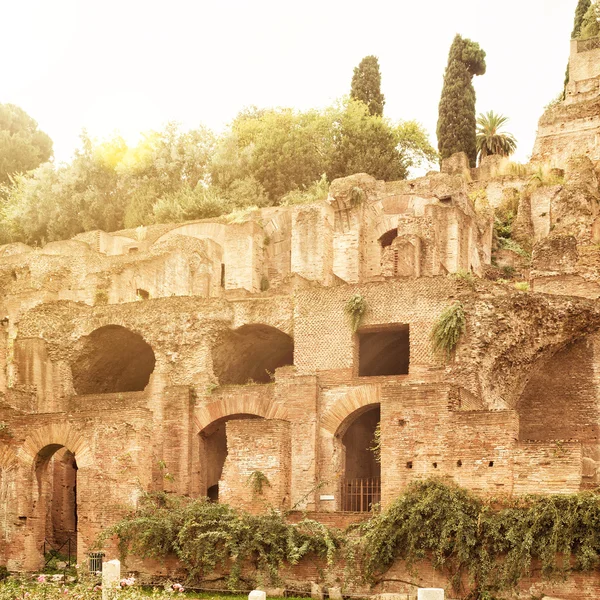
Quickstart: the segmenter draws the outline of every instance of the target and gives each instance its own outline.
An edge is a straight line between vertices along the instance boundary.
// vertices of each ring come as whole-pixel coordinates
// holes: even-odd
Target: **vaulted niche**
[[[74,387],[77,394],[95,394],[138,391],[144,390],[155,367],[155,355],[149,344],[139,335],[121,326],[109,325],[98,329],[80,340],[71,365]]]
[[[340,431],[344,455],[344,476],[341,482],[341,497],[340,508],[345,511],[362,512],[371,510],[373,504],[380,502],[381,492],[381,467],[377,452],[375,448],[378,443],[376,433],[381,416],[379,403],[358,410],[348,417],[342,426]]]
[[[77,466],[74,454],[62,445],[48,445],[38,452],[35,463],[35,472],[38,485],[39,497],[35,507],[40,518],[37,528],[37,536],[40,548],[46,546],[46,552],[54,551],[68,558],[68,563],[75,562],[77,542]]]
[[[206,495],[211,501],[218,502],[219,498],[219,483],[221,479],[224,465],[228,454],[227,447],[226,424],[229,420],[256,419],[262,418],[257,416],[248,414],[236,414],[218,420],[214,422],[201,432],[200,436],[201,440],[201,464],[204,476],[203,478]]]
[[[228,330],[220,335],[213,347],[212,355],[213,361],[213,369],[221,384],[269,383],[276,369],[280,367],[293,364],[293,358],[294,346],[292,338],[278,329],[267,325],[260,324],[244,325],[236,330]]]
[[[359,331],[358,335],[359,341],[359,376],[371,376],[404,375],[409,373],[410,348],[409,339],[409,324],[389,326],[384,329],[368,331]]]

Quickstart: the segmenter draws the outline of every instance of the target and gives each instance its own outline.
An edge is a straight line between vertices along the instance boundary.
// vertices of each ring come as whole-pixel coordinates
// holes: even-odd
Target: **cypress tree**
[[[578,38],[581,32],[581,28],[584,17],[589,8],[591,4],[591,0],[579,0],[576,8],[574,20],[574,28],[571,37],[573,39]]]
[[[358,67],[355,68],[352,80],[350,95],[352,99],[359,100],[366,104],[371,115],[382,116],[385,102],[384,97],[380,90],[381,82],[381,78],[378,61],[377,57],[371,55],[363,58]]]
[[[465,152],[469,158],[471,166],[475,167],[477,158],[476,135],[475,91],[472,82],[473,75],[484,75],[486,70],[485,53],[477,43],[457,35],[454,40],[450,49],[439,108],[439,116],[437,128],[438,146],[441,159],[445,159],[457,152]]]

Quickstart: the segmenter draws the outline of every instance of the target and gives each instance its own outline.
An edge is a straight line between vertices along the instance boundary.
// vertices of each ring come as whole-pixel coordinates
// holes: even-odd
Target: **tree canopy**
[[[70,163],[60,165],[44,164],[28,174],[15,176],[0,208],[0,243],[19,241],[34,244],[69,238],[81,232],[96,229],[111,231],[149,224],[215,217],[239,209],[300,202],[302,198],[322,198],[327,181],[359,172],[366,172],[380,179],[392,180],[406,177],[409,168],[437,158],[421,126],[413,121],[394,123],[379,116],[371,115],[363,102],[348,99],[326,109],[301,112],[290,109],[248,109],[239,114],[224,133],[218,137],[202,127],[182,133],[175,124],[168,124],[164,130],[147,132],[136,146],[130,146],[119,136],[98,142],[83,133],[81,146]]]
[[[0,186],[8,184],[13,175],[30,171],[47,161],[53,156],[52,141],[48,135],[38,129],[38,123],[18,106],[11,104],[0,104]]]
[[[457,35],[451,45],[439,107],[439,116],[437,129],[438,145],[441,159],[445,159],[457,152],[465,152],[469,158],[471,165],[475,166],[477,157],[476,132],[475,91],[472,82],[473,75],[484,75],[486,70],[485,53],[477,43]]]
[[[378,116],[382,116],[385,102],[384,96],[381,92],[381,76],[377,57],[371,55],[364,58],[354,70],[351,86],[351,90],[350,95],[352,99],[364,102],[367,106],[371,115]]]

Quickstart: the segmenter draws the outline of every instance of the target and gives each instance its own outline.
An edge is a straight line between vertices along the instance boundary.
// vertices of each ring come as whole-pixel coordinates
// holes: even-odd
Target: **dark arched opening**
[[[378,240],[382,248],[389,247],[398,236],[398,232],[397,228],[389,231],[383,234]]]
[[[96,394],[122,392],[143,391],[147,385],[155,366],[155,355],[150,345],[139,335],[121,326],[110,325],[100,328],[80,340],[71,363],[74,387],[77,394]]]
[[[236,414],[226,417],[224,417],[214,422],[201,432],[201,462],[203,467],[204,477],[204,487],[206,490],[206,496],[212,501],[218,502],[219,497],[219,483],[221,479],[226,458],[227,458],[227,446],[226,423],[233,420],[252,419],[256,419],[263,418],[258,416],[249,414]]]
[[[381,496],[381,472],[379,438],[380,404],[372,404],[356,411],[345,420],[338,433],[341,437],[343,451],[344,473],[341,489],[341,509],[345,511],[362,512],[371,510],[372,506],[380,502]]]
[[[37,505],[38,515],[38,528],[37,537],[44,552],[46,561],[54,556],[65,560],[70,564],[76,563],[78,522],[77,509],[77,472],[78,468],[74,454],[62,445],[48,445],[41,450],[36,457],[35,470],[39,494]]]
[[[292,338],[278,329],[273,327],[261,324],[244,325],[236,330],[229,330],[221,334],[213,347],[212,355],[213,359],[213,369],[221,384],[270,383],[276,369],[280,367],[293,364],[294,343]]]

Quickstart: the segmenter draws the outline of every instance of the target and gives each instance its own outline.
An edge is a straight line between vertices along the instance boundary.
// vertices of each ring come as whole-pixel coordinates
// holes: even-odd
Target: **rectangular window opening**
[[[376,376],[405,375],[409,373],[410,348],[409,337],[409,324],[388,327],[374,331],[359,331],[359,376]]]

